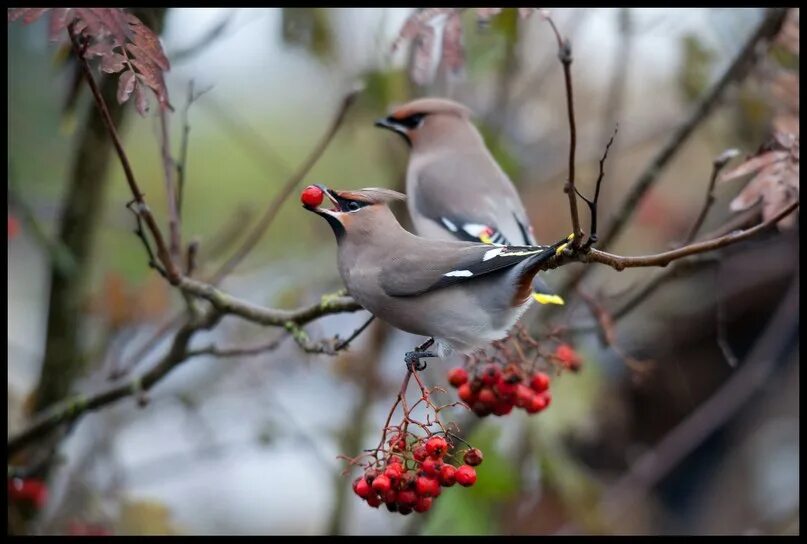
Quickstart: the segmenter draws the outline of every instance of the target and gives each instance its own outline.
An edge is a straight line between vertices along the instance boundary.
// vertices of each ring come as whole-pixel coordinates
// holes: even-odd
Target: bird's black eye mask
[[[340,211],[345,212],[355,212],[366,206],[370,205],[370,203],[359,200],[352,200],[343,198],[336,196],[337,201]]]
[[[427,114],[423,113],[417,113],[404,118],[398,120],[394,120],[397,124],[405,127],[409,129],[414,129],[418,127]]]
[[[391,116],[377,120],[375,126],[391,130],[400,135],[407,143],[411,148],[412,142],[407,133],[408,130],[412,130],[417,128],[422,124],[423,120],[428,114],[424,113],[416,113],[403,118],[398,118]]]

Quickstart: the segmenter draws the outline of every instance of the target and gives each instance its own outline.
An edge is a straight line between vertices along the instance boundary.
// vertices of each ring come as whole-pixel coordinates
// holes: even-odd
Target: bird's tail
[[[524,303],[528,297],[537,295],[551,298],[553,297],[560,302],[553,301],[547,302],[540,300],[538,301],[542,303],[555,303],[563,304],[563,299],[557,295],[542,293],[532,293],[533,280],[543,264],[549,259],[563,251],[572,240],[575,235],[571,234],[566,238],[548,247],[543,251],[534,255],[523,262],[518,268],[517,287],[513,302],[516,306]]]

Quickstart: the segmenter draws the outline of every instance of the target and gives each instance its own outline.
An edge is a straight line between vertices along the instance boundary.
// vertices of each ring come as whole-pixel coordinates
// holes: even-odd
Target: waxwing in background
[[[389,116],[376,121],[376,125],[396,132],[409,144],[410,152],[406,183],[408,209],[417,235],[440,240],[460,240],[509,245],[536,245],[531,225],[522,202],[511,181],[495,161],[478,131],[470,121],[470,109],[451,100],[436,98],[423,98],[408,103],[394,109]],[[536,277],[533,284],[533,298],[543,304],[563,304],[563,299],[552,292],[542,279]]]

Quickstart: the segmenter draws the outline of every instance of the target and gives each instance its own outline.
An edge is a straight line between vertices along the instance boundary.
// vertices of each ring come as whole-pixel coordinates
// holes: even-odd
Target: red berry
[[[365,499],[372,494],[372,489],[371,487],[364,478],[359,477],[354,483],[353,487],[354,491],[357,495],[363,499]]]
[[[477,478],[476,472],[472,466],[466,465],[461,465],[456,471],[455,476],[456,482],[465,487],[472,486],[475,482]]]
[[[554,354],[563,366],[572,370],[578,370],[581,364],[581,360],[577,352],[569,345],[564,343],[557,346]]]
[[[413,456],[416,461],[424,461],[428,457],[428,453],[425,446],[418,446],[413,452]]]
[[[370,506],[374,508],[378,508],[382,502],[382,500],[379,496],[375,494],[371,494],[367,499],[367,504]]]
[[[400,510],[400,506],[413,506],[417,501],[417,496],[414,490],[407,489],[399,492],[397,496],[397,501]]]
[[[503,416],[508,414],[513,410],[514,404],[510,401],[502,399],[495,404],[493,408],[492,413],[497,416]]]
[[[489,364],[484,368],[482,372],[481,377],[482,382],[486,385],[491,386],[495,385],[501,376],[501,372],[499,366],[495,364]]]
[[[391,483],[390,478],[383,474],[376,477],[372,484],[372,488],[379,493],[383,494],[391,489]]]
[[[479,392],[478,401],[492,409],[498,400],[496,395],[493,390],[487,387],[483,387]]]
[[[460,386],[458,390],[458,395],[461,400],[467,404],[472,405],[476,401],[477,395],[473,392],[472,387],[469,383],[465,383]]]
[[[548,389],[550,380],[548,375],[542,372],[537,372],[532,378],[530,384],[531,389],[536,392],[539,393],[546,391]]]
[[[37,478],[14,478],[8,480],[8,495],[13,500],[23,500],[33,502],[37,509],[44,508],[48,495],[48,490],[45,482]]]
[[[533,414],[542,411],[548,404],[546,398],[543,394],[535,394],[531,400],[531,401],[526,407],[527,413]]]
[[[485,417],[489,415],[492,410],[490,406],[481,402],[477,401],[477,402],[473,404],[472,409],[477,416],[481,417]]]
[[[402,465],[398,464],[389,464],[386,469],[384,473],[391,481],[396,481],[401,478],[403,473],[403,469]]]
[[[400,456],[396,455],[392,455],[388,460],[387,462],[388,466],[395,465],[403,466],[403,460]]]
[[[439,480],[441,485],[446,487],[450,487],[454,485],[455,481],[455,476],[456,468],[449,464],[444,464],[441,468],[439,475]]]
[[[391,489],[385,493],[383,497],[383,501],[388,505],[391,504],[395,504],[397,501],[397,493],[398,492],[393,489]]]
[[[433,499],[430,497],[419,497],[414,507],[414,511],[421,513],[428,511],[431,507]]]
[[[398,512],[403,515],[407,515],[411,513],[413,511],[413,507],[409,505],[400,505],[399,503],[398,508]]]
[[[464,384],[468,381],[468,373],[464,368],[460,367],[455,367],[449,371],[448,376],[448,380],[451,385],[456,388]]]
[[[322,203],[324,194],[322,190],[316,186],[310,185],[302,191],[300,199],[303,204],[309,207],[317,207]]]
[[[515,394],[517,388],[518,382],[512,382],[505,377],[507,376],[502,376],[494,387],[494,390],[502,397],[509,397]]]
[[[446,453],[448,448],[448,444],[444,437],[437,436],[433,436],[428,439],[425,445],[426,450],[429,455],[433,457],[442,457]]]
[[[546,391],[541,395],[544,397],[547,407],[551,402],[552,397],[550,391]]]
[[[418,495],[425,497],[433,497],[440,493],[440,487],[439,483],[436,479],[423,476],[417,477],[415,489]]]
[[[386,506],[389,512],[397,512],[398,510],[397,502],[386,502]]]
[[[471,466],[477,466],[482,463],[483,459],[483,455],[481,451],[477,448],[470,448],[465,454],[463,459],[465,464]]]
[[[443,463],[430,457],[424,460],[421,465],[421,470],[428,476],[433,477],[437,477],[442,467]]]
[[[515,405],[522,408],[526,408],[530,403],[535,394],[531,389],[527,387],[522,384],[518,384],[517,386],[515,398]]]
[[[368,468],[365,472],[364,477],[368,484],[372,484],[374,479],[380,474],[379,471],[374,468]]]

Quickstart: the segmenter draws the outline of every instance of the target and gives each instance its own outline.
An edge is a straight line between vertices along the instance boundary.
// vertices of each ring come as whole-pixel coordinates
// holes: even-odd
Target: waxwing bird
[[[504,338],[532,301],[531,284],[542,264],[565,247],[567,239],[552,246],[507,246],[474,242],[436,240],[417,236],[407,231],[400,225],[388,206],[391,201],[406,199],[404,195],[388,189],[370,188],[352,191],[335,191],[319,184],[304,189],[302,196],[303,206],[327,220],[335,234],[338,246],[338,269],[348,291],[359,304],[379,318],[404,331],[431,338],[407,357],[407,363],[418,369],[420,357],[441,357],[451,351],[468,353]],[[332,204],[332,208],[319,207],[324,195]],[[424,350],[436,342],[436,352]]]
[[[406,185],[408,210],[418,235],[433,239],[478,241],[487,243],[537,245],[523,204],[511,181],[495,161],[478,131],[470,121],[470,110],[457,102],[436,98],[425,98],[412,101],[394,109],[388,117],[376,120],[376,125],[393,131],[403,137],[410,148]],[[533,286],[535,299],[542,304],[563,304],[563,299],[552,292],[542,279],[536,277]]]

